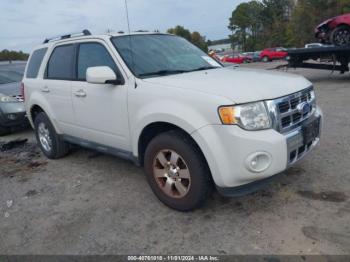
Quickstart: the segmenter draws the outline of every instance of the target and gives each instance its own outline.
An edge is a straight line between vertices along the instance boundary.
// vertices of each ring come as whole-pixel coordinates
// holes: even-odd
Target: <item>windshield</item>
[[[171,35],[149,34],[151,35],[136,35],[112,37],[112,42],[127,65],[134,75],[141,78],[163,75],[175,74],[216,68],[221,67],[221,65],[198,48],[182,38]]]

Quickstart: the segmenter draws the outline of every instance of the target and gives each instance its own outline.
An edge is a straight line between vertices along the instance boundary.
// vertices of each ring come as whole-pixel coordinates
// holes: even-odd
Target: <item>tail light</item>
[[[24,84],[25,83],[21,82],[20,87],[20,94],[22,97],[23,101],[25,101],[25,95],[24,88]]]

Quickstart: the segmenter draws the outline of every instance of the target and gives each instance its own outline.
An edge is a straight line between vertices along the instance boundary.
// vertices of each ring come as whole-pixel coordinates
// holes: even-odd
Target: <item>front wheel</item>
[[[156,196],[166,205],[174,209],[181,211],[189,211],[198,208],[204,204],[211,189],[210,173],[203,156],[198,148],[188,136],[180,132],[170,131],[157,136],[151,141],[146,150],[144,160],[144,166],[148,182]]]
[[[340,26],[335,29],[334,29],[330,37],[331,43],[337,46],[349,46],[350,44],[350,27],[346,26]]]

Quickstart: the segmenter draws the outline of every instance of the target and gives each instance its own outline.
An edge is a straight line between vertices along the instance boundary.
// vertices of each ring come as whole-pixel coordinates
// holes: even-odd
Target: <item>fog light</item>
[[[253,172],[257,173],[262,172],[269,168],[270,164],[271,166],[272,159],[271,155],[265,152],[257,152],[248,156],[246,160],[246,165],[247,169]]]

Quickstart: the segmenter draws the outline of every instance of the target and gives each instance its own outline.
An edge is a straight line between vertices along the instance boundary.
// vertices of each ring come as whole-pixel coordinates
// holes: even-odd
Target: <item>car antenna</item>
[[[133,73],[134,75],[135,73],[135,68],[134,57],[132,45],[131,29],[130,28],[129,14],[127,2],[127,0],[125,0],[125,6],[127,22],[129,42],[130,47],[131,61],[131,65]],[[135,87],[136,90],[137,86],[136,77],[134,77]]]

